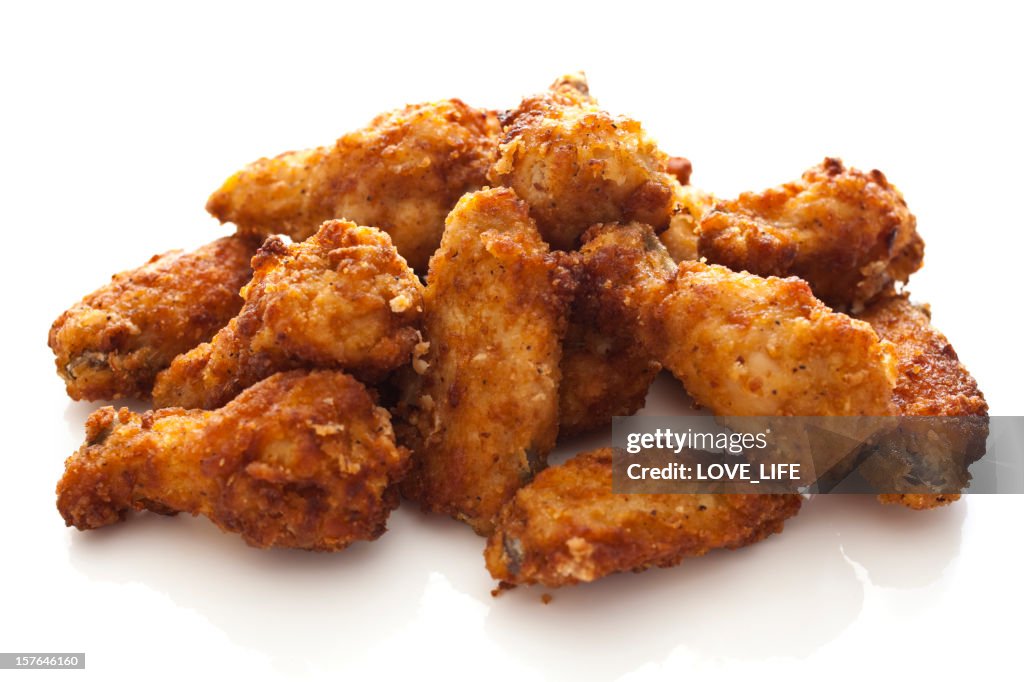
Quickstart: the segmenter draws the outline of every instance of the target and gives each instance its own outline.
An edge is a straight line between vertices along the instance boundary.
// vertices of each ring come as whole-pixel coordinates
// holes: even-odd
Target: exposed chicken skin
[[[616,494],[612,492],[612,449],[600,449],[579,455],[562,465],[548,468],[522,489],[504,509],[484,553],[490,575],[508,585],[540,583],[550,588],[592,581],[612,573],[675,565],[686,558],[700,556],[716,548],[736,549],[781,531],[785,520],[800,511],[800,495],[736,495]]]
[[[229,235],[191,252],[173,251],[154,257],[141,267],[115,275],[110,283],[87,296],[61,315],[49,329],[49,345],[55,354],[58,374],[65,380],[68,395],[75,400],[110,400],[129,397],[148,399],[156,374],[168,366],[177,355],[209,339],[240,310],[243,301],[238,291],[251,277],[250,259],[258,246],[258,240]]]
[[[211,409],[223,405],[243,389],[278,371],[301,368],[345,369],[366,380],[376,380],[409,361],[415,345],[421,341],[418,327],[422,309],[422,284],[395,250],[388,236],[377,229],[340,221],[329,221],[305,243],[287,245],[278,237],[269,238],[253,259],[254,277],[241,293],[246,300],[241,312],[209,341],[178,357],[158,378],[152,395],[156,405]]]
[[[635,324],[635,334],[653,356],[675,375],[698,402],[720,415],[780,416],[785,415],[885,415],[893,413],[892,388],[895,378],[895,362],[890,344],[880,341],[869,325],[830,310],[812,295],[807,284],[796,279],[763,278],[695,261],[681,263],[678,270],[650,227],[633,223],[629,225],[601,225],[587,232],[583,249],[586,291],[596,292],[599,307],[609,316],[604,326],[618,327]]]
[[[440,241],[445,217],[459,197],[484,185],[486,172],[493,160],[500,128],[495,113],[477,110],[456,99],[407,106],[378,116],[366,127],[341,137],[333,147],[286,153],[270,159],[259,159],[231,177],[210,197],[206,209],[222,222],[235,222],[240,232],[266,236],[283,232],[298,242],[312,235],[324,221],[337,218],[379,227],[389,233],[398,251],[416,271],[425,272],[429,258]]]
[[[441,246],[432,259],[425,294],[424,330],[430,352],[413,364],[423,375],[402,388],[408,402],[402,409],[410,426],[414,465],[402,488],[405,495],[419,502],[425,510],[453,515],[484,535],[493,528],[493,518],[504,503],[542,466],[555,441],[558,415],[559,362],[573,278],[541,238],[525,204],[508,188],[483,190],[462,198],[449,217]]]
[[[577,246],[579,236],[592,224],[605,221],[638,220],[663,228],[668,225],[672,204],[672,182],[678,182],[667,172],[669,158],[660,151],[635,120],[620,116],[614,117],[599,109],[591,97],[583,74],[576,74],[559,78],[546,93],[526,98],[519,107],[503,116],[504,133],[496,161],[487,176],[492,183],[511,187],[527,203],[544,239],[555,249],[570,250]]]
[[[710,262],[764,276],[799,276],[807,281],[816,296],[834,307],[855,312],[896,282],[905,282],[922,264],[924,245],[916,230],[916,220],[908,210],[902,195],[879,170],[868,173],[845,168],[839,159],[827,158],[823,163],[805,172],[801,179],[760,193],[744,192],[736,200],[720,201],[700,220],[698,251]]]
[[[409,453],[395,445],[387,411],[377,407],[364,387],[346,374],[327,372],[282,372],[252,387],[218,411],[166,409],[139,414],[107,407],[89,417],[85,445],[66,462],[66,470],[57,487],[58,508],[68,525],[84,531],[120,522],[130,510],[151,510],[160,513],[186,512],[205,515],[225,531],[239,533],[248,544],[258,547],[278,546],[327,551],[340,550],[356,540],[373,540],[385,530],[386,518],[399,501],[394,485],[407,468]]]
[[[881,450],[860,466],[860,473],[878,489],[889,490],[938,488],[944,492],[932,494],[920,492],[886,493],[878,496],[883,503],[898,503],[914,509],[926,509],[950,503],[961,496],[949,491],[965,487],[969,479],[966,467],[984,454],[988,427],[988,406],[976,382],[960,361],[946,337],[930,325],[929,307],[913,305],[906,296],[891,293],[863,311],[862,319],[871,324],[880,336],[895,345],[898,373],[893,397],[901,415],[912,417],[956,417],[948,420],[928,419],[902,420],[899,430],[888,438]]]

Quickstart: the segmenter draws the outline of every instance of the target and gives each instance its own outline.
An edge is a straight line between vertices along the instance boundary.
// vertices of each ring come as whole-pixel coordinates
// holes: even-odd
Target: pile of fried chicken
[[[679,562],[717,548],[738,548],[776,533],[802,506],[798,494],[613,494],[611,449],[591,450],[553,467],[545,460],[560,439],[601,428],[642,408],[649,385],[664,368],[678,379],[694,402],[718,415],[869,415],[986,416],[986,401],[945,337],[931,326],[928,307],[911,303],[903,286],[923,262],[923,243],[901,193],[878,171],[860,172],[831,157],[782,186],[725,200],[691,186],[689,161],[662,153],[636,120],[600,110],[579,73],[503,112],[474,109],[456,98],[409,106],[380,116],[329,146],[260,159],[230,177],[207,201],[208,212],[237,231],[194,251],[165,253],[87,296],[55,320],[48,339],[69,396],[77,400],[150,399],[156,409],[140,413],[106,406],[88,417],[85,444],[69,458],[57,489],[59,511],[68,525],[84,530],[117,523],[132,510],[200,514],[254,546],[333,551],[380,535],[401,497],[465,522],[486,539],[486,568],[503,584],[565,585]],[[988,427],[952,433],[931,467],[944,476],[978,458]],[[880,494],[880,501],[923,510],[953,502],[958,493]],[[896,457],[862,469],[883,488],[905,474]],[[892,447],[927,450],[929,437],[908,428]]]

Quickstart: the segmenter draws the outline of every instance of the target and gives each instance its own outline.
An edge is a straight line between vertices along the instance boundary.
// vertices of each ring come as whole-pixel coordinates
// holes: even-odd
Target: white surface
[[[408,102],[456,95],[483,106],[507,107],[569,69],[584,68],[605,107],[641,118],[667,151],[692,158],[695,183],[724,195],[788,181],[829,153],[860,167],[879,167],[904,190],[928,246],[925,269],[911,280],[916,297],[934,303],[934,317],[981,383],[996,414],[1024,414],[1019,388],[1022,121],[1020,15],[1009,7],[975,2],[915,9],[865,3],[684,8],[638,3],[567,8],[551,2],[350,8],[165,6],[25,3],[0,9],[2,199],[4,223],[3,454],[0,496],[4,557],[0,587],[0,651],[86,651],[86,673],[31,673],[42,678],[137,679],[311,677],[446,677],[452,679],[708,679],[906,676],[918,679],[1019,676],[1023,498],[978,496],[943,510],[920,514],[840,497],[814,499],[780,535],[752,548],[555,593],[553,604],[542,605],[539,590],[519,590],[492,600],[479,539],[457,523],[400,509],[382,540],[332,556],[250,549],[201,519],[138,517],[121,526],[84,535],[63,528],[52,494],[65,457],[79,445],[88,406],[67,401],[44,341],[49,324],[62,309],[118,271],[168,248],[196,246],[226,232],[202,211],[207,194],[240,165],[265,154],[328,142],[379,112]]]

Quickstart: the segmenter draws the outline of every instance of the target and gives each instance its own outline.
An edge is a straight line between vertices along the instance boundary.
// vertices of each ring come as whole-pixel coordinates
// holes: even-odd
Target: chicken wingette
[[[752,544],[782,530],[783,522],[800,511],[801,495],[681,494],[621,494],[612,492],[612,449],[601,449],[581,454],[561,465],[548,468],[518,492],[501,514],[485,550],[486,565],[493,577],[509,585],[540,583],[551,588],[592,581],[616,572],[644,570],[653,567],[669,567],[717,548],[734,549]]]
[[[173,251],[154,257],[142,267],[116,274],[110,283],[89,295],[58,317],[49,330],[49,344],[55,355],[58,374],[64,379],[68,395],[75,400],[111,400],[123,398],[148,399],[156,376],[178,355],[209,339],[239,311],[243,302],[238,290],[251,278],[250,260],[259,245],[259,240],[237,236],[227,236],[190,252]]]
[[[298,242],[310,236],[327,220],[340,219],[377,226],[389,233],[398,251],[416,271],[425,272],[430,257],[440,241],[445,217],[462,194],[481,188],[494,157],[500,127],[495,113],[474,109],[456,98],[408,106],[376,116],[366,127],[342,136],[333,146],[288,153],[256,161],[230,177],[208,200],[207,210],[222,222],[233,222],[241,233],[263,236],[285,233]]]
[[[240,313],[209,341],[176,358],[158,377],[152,394],[157,407],[215,408],[221,406],[245,388],[278,371],[302,368],[343,369],[366,381],[376,381],[410,360],[414,346],[420,342],[419,323],[422,312],[422,285],[383,231],[342,221],[328,221],[307,241],[288,245],[279,236],[268,239],[253,259],[254,276],[241,292],[245,302]]]
[[[430,350],[413,364],[422,374],[412,374],[403,392],[407,397],[403,411],[410,426],[414,465],[402,488],[404,494],[432,512],[453,515],[484,535],[492,529],[494,517],[506,501],[541,468],[554,444],[558,427],[559,364],[573,284],[572,274],[543,241],[525,203],[506,187],[477,192],[462,198],[448,218],[442,244],[431,261],[424,301],[424,334]]]

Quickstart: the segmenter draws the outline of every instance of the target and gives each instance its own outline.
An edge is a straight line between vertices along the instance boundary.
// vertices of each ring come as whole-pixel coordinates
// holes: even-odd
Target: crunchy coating
[[[602,329],[598,324],[599,312],[591,309],[589,304],[596,299],[577,290],[562,350],[560,391],[559,389],[559,438],[569,437],[611,425],[613,417],[632,415],[643,407],[649,387],[662,367],[642,345],[636,341],[630,328]]]
[[[675,262],[699,259],[697,230],[703,217],[714,205],[715,199],[712,194],[690,185],[673,182],[673,203],[669,227],[658,236]]]
[[[326,551],[340,550],[356,540],[372,540],[384,532],[387,517],[399,502],[394,484],[408,467],[409,452],[395,445],[388,413],[375,405],[366,389],[353,378],[334,371],[280,373],[246,390],[228,405],[216,411],[165,409],[140,414],[106,407],[89,416],[85,443],[66,463],[66,470],[57,487],[57,507],[67,524],[84,531],[122,521],[130,510],[149,510],[161,513],[185,512],[205,515],[224,531],[238,533],[254,547],[288,547]]]
[[[441,239],[445,217],[460,196],[483,186],[487,170],[493,160],[500,130],[496,114],[473,108],[456,99],[412,105],[379,115],[365,127],[341,137],[334,146],[282,154],[274,158],[258,160],[229,178],[208,200],[207,210],[222,222],[235,222],[240,232],[265,236],[284,232],[297,242],[308,238],[325,221],[338,218],[379,227],[389,233],[397,249],[415,270],[425,272],[429,259]]]
[[[806,171],[799,180],[760,193],[744,192],[736,200],[720,201],[700,220],[698,253],[712,262],[763,276],[797,276],[808,281],[815,295],[834,307],[856,311],[896,282],[905,282],[922,264],[924,244],[916,230],[916,222],[901,194],[878,169],[868,173],[845,168],[840,160],[827,157],[821,164]]]
[[[388,235],[376,229],[341,221],[329,221],[311,238],[302,243],[286,245],[280,237],[270,237],[253,259],[254,276],[242,291],[245,302],[240,313],[209,341],[178,357],[157,379],[152,395],[156,405],[211,409],[221,406],[245,388],[278,371],[312,367],[348,370],[365,380],[375,380],[408,361],[420,337],[418,326],[422,310],[422,284],[394,248]]]
[[[493,577],[511,585],[538,583],[552,587],[592,581],[615,572],[640,571],[653,567],[669,567],[717,548],[735,549],[754,543],[782,530],[784,521],[799,512],[802,499],[800,495],[738,495],[616,494],[612,492],[612,449],[602,449],[581,454],[564,464],[544,470],[505,507],[485,550],[486,565]]]
[[[405,412],[412,431],[413,469],[403,485],[403,493],[429,511],[449,514],[471,525],[478,534],[490,532],[497,511],[543,464],[557,437],[559,365],[573,278],[541,238],[526,206],[509,188],[481,190],[460,200],[449,217],[441,246],[432,259],[424,299],[424,329],[430,352],[413,362],[423,376],[403,389],[408,398]]]
[[[629,225],[600,225],[588,232],[583,250],[587,291],[597,292],[598,304],[609,318],[604,325],[635,325],[635,334],[657,360],[681,380],[693,398],[719,415],[779,416],[784,415],[886,415],[892,413],[892,387],[896,376],[892,347],[880,339],[868,324],[832,311],[814,297],[806,283],[795,278],[764,278],[696,261],[684,262],[677,268],[649,226],[634,223]]]
[[[503,116],[504,134],[498,150],[498,157],[488,174],[491,183],[511,187],[530,207],[542,235],[554,249],[570,250],[577,246],[579,236],[592,224],[605,221],[638,220],[663,228],[668,225],[672,204],[672,182],[677,181],[668,172],[668,157],[660,151],[635,120],[620,116],[612,116],[598,108],[581,73],[557,79],[548,92],[524,99],[519,107]]]
[[[153,257],[144,266],[114,275],[110,283],[87,296],[57,318],[50,328],[48,342],[56,357],[57,372],[65,381],[68,395],[74,400],[111,400],[123,398],[148,398],[157,374],[168,366],[177,355],[209,339],[239,311],[243,302],[238,292],[251,276],[250,260],[258,245],[253,239],[229,235],[190,252],[173,251]]]
[[[666,167],[667,171],[682,185],[689,185],[692,172],[692,164],[688,158],[675,156],[668,159]]]
[[[965,487],[969,480],[967,467],[983,455],[988,431],[988,406],[974,379],[963,365],[946,337],[931,325],[929,307],[912,304],[907,296],[891,293],[868,308],[861,317],[895,347],[898,375],[893,399],[902,415],[913,417],[957,417],[949,420],[903,420],[899,430],[884,444],[888,448],[868,459],[860,468],[860,473],[876,487],[893,490],[934,486],[944,493],[889,493],[878,496],[883,503],[897,503],[915,509],[927,509],[948,504],[961,496],[948,492],[951,488]]]

